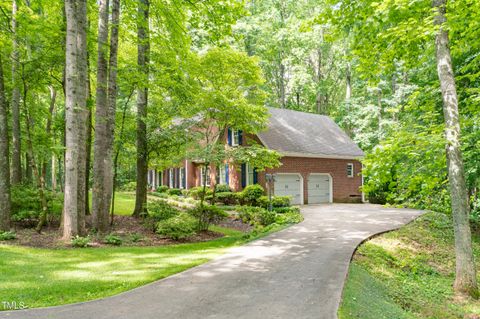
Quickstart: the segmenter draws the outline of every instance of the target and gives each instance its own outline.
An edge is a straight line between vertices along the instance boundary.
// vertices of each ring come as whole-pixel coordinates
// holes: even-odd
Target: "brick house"
[[[332,119],[326,116],[283,109],[273,108],[268,108],[270,115],[268,127],[265,131],[254,135],[248,134],[232,129],[225,130],[224,139],[225,143],[233,147],[240,147],[254,141],[270,149],[276,150],[282,155],[280,168],[268,169],[263,172],[258,172],[247,163],[236,166],[230,163],[217,167],[211,167],[206,171],[209,178],[206,185],[221,184],[228,184],[234,191],[239,191],[248,185],[257,183],[266,188],[265,173],[275,174],[275,180],[271,186],[275,195],[282,196],[291,196],[293,204],[309,204],[335,202],[358,202],[362,200],[362,194],[359,187],[362,185],[361,164],[358,160],[364,156],[363,151],[346,135]],[[203,169],[200,163],[185,160],[176,167],[161,171],[150,170],[148,176],[149,185],[153,188],[162,185],[178,188],[187,189],[203,184]]]

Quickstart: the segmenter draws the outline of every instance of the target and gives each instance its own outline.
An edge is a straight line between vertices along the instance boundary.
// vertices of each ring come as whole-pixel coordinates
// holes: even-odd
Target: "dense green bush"
[[[224,204],[225,205],[235,205],[237,202],[237,197],[235,193],[231,192],[218,192],[220,193],[216,193],[216,201]]]
[[[249,185],[245,187],[243,191],[239,193],[241,195],[238,195],[241,202],[242,203],[253,206],[258,205],[258,200],[264,195],[264,191],[263,187],[257,184],[253,184],[255,185]]]
[[[203,186],[197,186],[199,187],[194,187],[188,190],[188,196],[189,196],[195,199],[200,199],[202,194],[203,194]],[[211,189],[207,187],[205,192],[205,196],[213,195],[211,194],[213,193]]]
[[[119,188],[119,190],[129,192],[136,191],[136,182],[134,181],[121,185]]]
[[[160,192],[162,193],[156,192],[152,192],[148,195],[151,195],[155,197],[162,198],[168,198],[168,196],[166,192]]]
[[[289,207],[291,204],[291,198],[288,196],[272,196],[272,208]],[[258,199],[257,203],[259,207],[267,208],[269,207],[269,203],[268,196],[262,196]]]
[[[146,221],[146,225],[154,231],[156,230],[156,225],[158,222],[166,220],[175,216],[179,214],[179,210],[162,200],[156,200],[148,203],[148,210],[149,214]]]
[[[16,234],[14,232],[8,231],[3,231],[5,232],[0,232],[0,241],[4,241],[16,239]]]
[[[222,184],[218,184],[215,186],[215,190],[217,193],[232,192],[232,189],[228,186],[230,185]]]
[[[276,214],[275,221],[276,224],[284,225],[289,224],[294,224],[303,221],[303,217],[300,213],[300,212],[295,210],[291,210],[291,211],[286,212],[279,214],[281,213]]]
[[[37,188],[30,186],[18,185],[11,188],[12,218],[13,222],[19,222],[28,227],[36,225],[41,211],[42,210],[40,197]],[[50,219],[59,219],[62,211],[63,201],[61,194],[56,194],[47,190],[45,194],[47,201],[48,214]]]
[[[72,237],[71,243],[73,247],[83,248],[88,247],[91,241],[90,237],[86,237],[78,236],[78,235],[73,238]]]
[[[272,212],[260,207],[246,206],[242,206],[244,207],[240,207],[238,211],[239,217],[243,222],[252,224],[253,225],[258,225],[267,226],[275,222],[276,214],[273,210]]]
[[[165,220],[158,222],[156,231],[158,234],[175,240],[182,239],[189,237],[195,234],[195,230],[197,225],[197,220],[189,214],[185,213],[180,213],[180,214]]]
[[[180,196],[182,195],[182,190],[180,189],[175,188],[171,188],[167,190],[167,194],[169,195],[173,195]]]
[[[281,214],[290,213],[290,212],[299,214],[300,212],[300,208],[297,206],[289,207],[281,207],[273,208],[273,209],[277,214]]]
[[[198,230],[208,230],[211,223],[215,223],[220,221],[229,215],[222,209],[216,206],[210,205],[205,205],[201,206],[199,205],[189,211],[189,213],[197,219],[198,223]]]
[[[105,236],[104,241],[104,243],[111,245],[113,245],[118,246],[122,244],[123,240],[118,236],[112,234],[108,234],[110,235]]]
[[[164,185],[160,186],[156,188],[156,192],[160,193],[164,193],[168,191],[169,189],[169,187]]]

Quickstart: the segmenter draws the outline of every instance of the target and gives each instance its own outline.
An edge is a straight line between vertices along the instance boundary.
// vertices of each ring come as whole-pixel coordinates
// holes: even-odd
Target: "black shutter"
[[[241,184],[242,188],[245,188],[246,186],[246,173],[247,175],[246,164],[244,163],[242,164],[241,165]]]
[[[253,184],[257,184],[258,182],[258,173],[256,168],[254,168],[253,171]]]
[[[233,145],[232,144],[232,130],[229,128],[228,127],[227,134],[227,141],[229,146]]]

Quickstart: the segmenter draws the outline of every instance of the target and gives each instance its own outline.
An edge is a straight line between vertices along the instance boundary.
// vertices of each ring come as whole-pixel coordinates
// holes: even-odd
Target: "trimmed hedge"
[[[196,219],[187,213],[182,213],[165,220],[161,221],[156,224],[156,233],[165,237],[170,238],[174,240],[183,239],[191,236],[195,234],[197,223]]]

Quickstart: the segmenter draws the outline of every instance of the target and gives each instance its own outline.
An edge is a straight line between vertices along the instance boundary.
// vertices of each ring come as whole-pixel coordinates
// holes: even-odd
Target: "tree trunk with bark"
[[[13,38],[12,53],[12,92],[11,101],[12,123],[12,142],[13,150],[12,148],[11,179],[12,184],[18,184],[22,182],[21,138],[20,115],[20,95],[18,71],[20,53],[19,55],[17,32],[17,20],[16,18],[18,9],[16,0],[13,0],[12,5],[12,19],[11,26]]]
[[[138,7],[138,30],[137,34],[138,44],[138,68],[142,79],[138,86],[137,95],[137,128],[136,132],[137,138],[137,174],[136,197],[135,209],[132,215],[138,217],[146,214],[147,185],[148,163],[147,152],[146,119],[147,115],[148,95],[149,57],[149,27],[148,23],[149,17],[149,0],[139,0]]]
[[[10,186],[9,148],[7,114],[7,103],[5,95],[5,91],[3,71],[2,57],[0,53],[0,231],[6,231],[10,230],[11,224],[11,209]]]
[[[63,238],[67,240],[73,236],[84,233],[85,223],[84,219],[85,207],[85,169],[86,99],[86,15],[86,0],[65,0],[65,7],[67,27],[66,34],[65,101],[65,115],[66,119],[65,138],[66,149],[65,154],[65,178],[63,224]]]
[[[460,141],[460,125],[458,107],[458,100],[454,74],[449,45],[449,38],[448,33],[444,26],[446,19],[446,0],[434,0],[433,5],[436,10],[436,15],[433,23],[438,27],[435,40],[436,49],[437,69],[442,94],[445,123],[446,153],[447,157],[448,171],[455,239],[456,267],[456,276],[454,286],[456,292],[462,294],[467,294],[474,297],[478,297],[478,289],[476,277],[476,271],[472,247],[471,234],[469,222],[469,210],[468,199]]]
[[[100,0],[99,5],[98,37],[97,42],[98,47],[97,62],[97,78],[96,101],[94,153],[93,176],[92,203],[92,215],[93,227],[104,233],[108,227],[108,204],[106,201],[106,163],[109,157],[105,154],[106,148],[106,142],[108,138],[108,117],[107,94],[108,64],[107,60],[108,52],[108,31],[109,9],[109,0]]]

